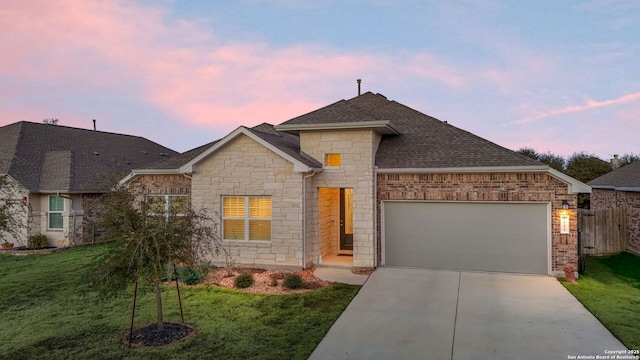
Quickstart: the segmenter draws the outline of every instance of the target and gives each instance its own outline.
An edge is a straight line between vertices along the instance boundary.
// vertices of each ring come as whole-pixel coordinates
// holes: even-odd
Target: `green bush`
[[[284,288],[291,289],[297,289],[302,287],[303,283],[302,279],[299,275],[295,274],[289,274],[284,280],[282,284]]]
[[[250,273],[242,273],[235,278],[234,283],[234,287],[242,289],[246,288],[250,286],[254,283],[254,279]]]
[[[28,247],[32,249],[41,249],[47,247],[48,243],[48,241],[47,237],[43,234],[37,234],[39,235],[30,236],[28,239]]]
[[[163,276],[162,281],[168,281],[166,280],[175,281],[177,277],[177,279],[182,282],[188,285],[192,285],[200,283],[208,273],[209,268],[207,265],[203,265],[198,269],[194,268],[190,266],[178,266],[175,271],[171,267],[171,270],[167,272],[166,276]]]
[[[202,280],[206,275],[208,269],[204,266],[199,269],[195,269],[189,266],[187,266],[178,268],[178,280],[179,280],[188,285],[193,285],[198,283],[202,281]]]

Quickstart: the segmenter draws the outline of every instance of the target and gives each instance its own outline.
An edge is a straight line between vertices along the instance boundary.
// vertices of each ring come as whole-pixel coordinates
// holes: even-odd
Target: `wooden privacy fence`
[[[596,210],[578,209],[578,223],[579,237],[581,249],[584,255],[601,255],[618,253],[626,250],[627,239],[626,208],[618,209],[600,209]]]

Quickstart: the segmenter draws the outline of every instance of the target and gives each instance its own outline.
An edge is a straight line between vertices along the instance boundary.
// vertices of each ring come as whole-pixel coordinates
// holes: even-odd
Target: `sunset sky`
[[[181,152],[222,137],[240,125],[251,126],[264,122],[277,124],[342,99],[357,96],[356,79],[362,78],[362,90],[378,93],[513,150],[524,146],[565,156],[582,150],[608,160],[613,154],[640,153],[640,0],[537,1],[507,0],[448,1],[374,0],[369,1],[321,0],[236,0],[232,1],[168,0],[109,1],[77,0],[0,0],[0,126],[23,120],[39,122],[46,118],[58,118],[61,125],[92,129],[92,119],[97,119],[98,130],[142,136]]]

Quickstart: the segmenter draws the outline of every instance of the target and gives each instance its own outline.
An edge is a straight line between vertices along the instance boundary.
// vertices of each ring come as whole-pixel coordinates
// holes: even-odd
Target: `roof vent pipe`
[[[361,81],[362,81],[361,79],[357,79],[358,89],[358,96],[362,95],[361,94]]]
[[[96,119],[93,119],[93,130],[96,131]]]

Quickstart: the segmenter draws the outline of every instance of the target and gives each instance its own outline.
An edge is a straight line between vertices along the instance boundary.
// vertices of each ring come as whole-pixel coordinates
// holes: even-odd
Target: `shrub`
[[[38,235],[34,235],[29,237],[28,240],[28,247],[32,249],[41,249],[47,247],[48,244],[48,240],[45,234],[38,234]]]
[[[199,269],[195,269],[189,266],[178,267],[178,280],[179,280],[188,285],[193,285],[198,283],[202,281],[202,280],[206,275],[208,268],[204,266]]]
[[[289,274],[284,280],[282,286],[288,289],[297,289],[301,287],[303,283],[302,279],[299,275],[295,274]]]
[[[253,276],[249,273],[242,273],[235,278],[234,283],[234,287],[242,289],[246,288],[252,285],[254,281]]]

